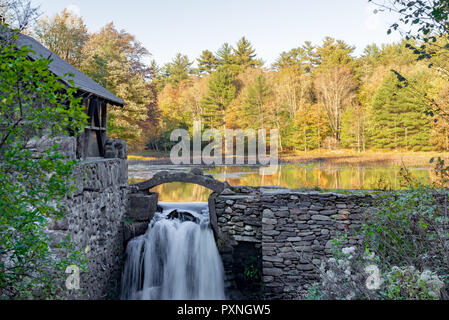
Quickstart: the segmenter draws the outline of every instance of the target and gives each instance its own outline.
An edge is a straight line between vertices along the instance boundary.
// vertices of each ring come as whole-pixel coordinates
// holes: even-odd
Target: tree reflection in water
[[[222,181],[227,180],[231,185],[262,186],[279,186],[289,188],[313,188],[318,187],[322,189],[380,189],[385,187],[393,189],[400,189],[400,167],[386,167],[342,165],[296,164],[282,164],[274,174],[266,175],[260,174],[259,167],[247,166],[223,166],[205,170],[205,174],[211,174],[215,178]],[[162,185],[150,190],[159,193],[159,201],[182,202],[206,202],[212,190],[193,184],[176,182]],[[424,183],[430,183],[433,179],[433,169],[412,167],[408,168],[412,175]],[[142,179],[133,179],[133,172],[139,171],[130,171],[130,183],[142,182]]]

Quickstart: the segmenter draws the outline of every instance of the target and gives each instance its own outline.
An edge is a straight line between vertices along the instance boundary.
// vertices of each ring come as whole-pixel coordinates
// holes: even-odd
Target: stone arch
[[[216,180],[210,175],[204,175],[202,170],[196,168],[188,172],[174,172],[162,171],[157,173],[150,179],[140,183],[134,184],[130,186],[131,196],[132,197],[150,193],[149,190],[157,186],[167,183],[176,182],[191,183],[200,185],[213,191],[209,197],[208,202],[210,219],[210,223],[216,240],[222,237],[220,230],[217,223],[217,217],[215,207],[215,198],[226,189],[231,187],[227,182],[223,182]],[[157,194],[154,194],[157,196],[150,199],[148,196],[146,201],[154,205],[148,205],[144,202],[141,208],[144,208],[145,214],[149,214],[152,218],[156,209],[158,198]],[[148,212],[148,207],[152,207],[151,212]],[[141,202],[141,198],[137,198],[137,202]],[[137,207],[137,205],[130,205],[134,207]],[[134,212],[134,208],[130,209]]]
[[[221,193],[225,189],[230,187],[228,183],[216,180],[212,176],[208,175],[204,175],[202,169],[194,169],[189,172],[176,172],[162,171],[157,173],[150,179],[146,181],[139,183],[130,185],[134,192],[145,192],[150,189],[165,183],[178,182],[191,183],[200,185],[209,189],[216,193]]]

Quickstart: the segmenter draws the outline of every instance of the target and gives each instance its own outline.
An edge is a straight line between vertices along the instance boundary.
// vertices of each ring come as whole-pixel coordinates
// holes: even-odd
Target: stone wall
[[[235,187],[226,190],[215,198],[216,214],[221,235],[217,242],[224,264],[226,276],[226,284],[230,298],[240,298],[239,294],[246,298],[245,293],[239,292],[235,282],[237,275],[233,273],[236,258],[234,252],[240,242],[249,242],[261,246],[262,262],[261,279],[264,299],[299,299],[312,283],[318,279],[317,268],[328,253],[336,234],[343,232],[348,234],[350,243],[357,244],[361,241],[353,232],[361,222],[361,215],[370,210],[374,199],[372,195],[362,194],[349,194],[306,192],[275,188],[259,188]]]
[[[240,242],[245,242],[254,243],[256,248],[261,248],[262,242],[262,217],[259,203],[260,195],[258,188],[242,187],[233,187],[229,189],[226,189],[220,194],[215,197],[215,213],[217,217],[218,235],[216,235],[218,248],[222,258],[225,272],[225,288],[230,299],[237,299],[248,298],[248,294],[237,289],[235,267],[236,262],[235,249]]]
[[[296,193],[288,190],[283,193],[270,191],[262,192],[261,203],[263,209],[262,220],[262,228],[263,282],[266,288],[266,296],[270,298],[294,299],[302,296],[314,281],[318,280],[317,269],[323,260],[330,252],[333,240],[338,233],[348,233],[349,243],[362,245],[361,240],[355,231],[361,223],[361,215],[370,209],[373,199],[372,195],[351,195],[332,193]]]
[[[158,193],[140,194],[134,194],[130,193],[128,196],[129,203],[127,212],[125,216],[124,229],[124,237],[123,239],[125,247],[130,240],[146,233],[148,226],[154,215],[157,209],[158,199]]]
[[[69,234],[77,249],[83,252],[87,251],[86,257],[89,259],[87,272],[82,272],[80,276],[80,292],[71,292],[70,298],[79,298],[78,294],[82,293],[82,299],[99,299],[116,298],[123,260],[124,249],[123,244],[123,222],[128,206],[128,166],[126,160],[118,159],[107,159],[98,158],[84,161],[76,168],[75,173],[77,191],[64,202],[67,209],[66,219],[50,224],[50,233],[55,243],[62,240]]]

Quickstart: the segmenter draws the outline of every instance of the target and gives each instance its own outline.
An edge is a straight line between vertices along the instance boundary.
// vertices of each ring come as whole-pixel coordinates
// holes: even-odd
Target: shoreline
[[[435,165],[430,163],[430,158],[436,158],[449,159],[449,153],[433,152],[369,152],[361,153],[336,151],[334,152],[324,152],[320,153],[316,152],[307,153],[283,154],[279,155],[279,164],[310,163],[337,165],[374,165],[378,166],[413,167],[419,166],[420,167],[431,168]],[[128,157],[128,164],[168,165],[175,166],[171,161],[168,154],[160,154],[147,156],[143,155],[130,154]],[[226,165],[223,159],[223,164],[217,166],[247,166],[260,167],[264,166],[260,164],[248,165],[246,157],[244,160],[245,164],[235,164]],[[215,165],[199,164],[193,164],[193,160],[191,156],[191,164],[181,166],[207,168],[215,167]]]

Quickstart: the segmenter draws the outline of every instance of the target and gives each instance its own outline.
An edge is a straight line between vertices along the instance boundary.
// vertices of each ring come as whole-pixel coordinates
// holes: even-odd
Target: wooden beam
[[[97,98],[95,102],[95,106],[93,109],[93,114],[94,126],[97,127],[101,127],[99,111],[101,106],[101,103]],[[104,157],[104,142],[102,132],[98,130],[95,130],[99,149],[100,156]]]

